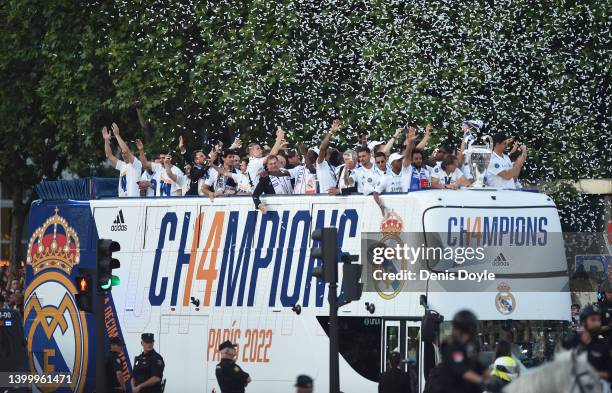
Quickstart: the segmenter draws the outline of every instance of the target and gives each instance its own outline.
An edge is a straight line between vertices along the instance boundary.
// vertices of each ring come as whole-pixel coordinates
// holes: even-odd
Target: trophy
[[[492,151],[493,141],[491,136],[487,135],[480,138],[484,143],[484,145],[473,145],[474,140],[470,141],[466,156],[471,174],[476,181],[470,186],[476,188],[481,188],[485,187],[484,181],[491,157]]]

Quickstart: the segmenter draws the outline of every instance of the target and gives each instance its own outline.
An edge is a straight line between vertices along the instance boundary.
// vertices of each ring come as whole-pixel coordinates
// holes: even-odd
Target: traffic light
[[[314,230],[311,235],[313,241],[319,241],[319,247],[311,247],[311,254],[312,257],[321,261],[318,267],[314,268],[312,275],[322,279],[326,282],[331,283],[337,283],[337,257],[338,251],[337,228],[333,228],[323,228]]]
[[[87,312],[92,312],[93,306],[93,296],[91,284],[91,277],[84,275],[80,276],[75,276],[75,284],[77,291],[75,295],[75,299],[79,310]]]
[[[112,253],[120,250],[120,246],[119,243],[109,239],[99,239],[97,245],[97,282],[98,288],[105,291],[113,288],[112,287],[120,284],[120,280],[118,276],[112,274],[114,269],[120,268],[120,263],[118,259],[113,258]]]
[[[362,294],[363,284],[361,283],[362,265],[360,264],[355,264],[351,263],[359,260],[359,255],[355,255],[347,253],[342,253],[341,260],[343,263],[343,269],[342,288],[344,295],[344,300],[345,304],[355,300],[359,300]]]

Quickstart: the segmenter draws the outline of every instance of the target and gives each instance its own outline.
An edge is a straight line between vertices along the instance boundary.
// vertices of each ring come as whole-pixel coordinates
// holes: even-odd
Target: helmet
[[[606,281],[603,281],[599,288],[600,292],[604,293],[605,295],[605,292],[612,292],[612,283],[608,280],[604,280]]]
[[[491,374],[507,382],[511,382],[517,378],[519,373],[519,367],[516,361],[512,357],[508,356],[501,356],[495,360]]]
[[[581,313],[580,314],[580,322],[582,322],[586,320],[589,316],[597,315],[601,315],[601,311],[600,307],[596,304],[591,304],[593,305],[588,305],[582,309]]]
[[[452,324],[453,328],[462,332],[474,334],[476,333],[477,318],[475,314],[468,310],[461,310],[455,314]]]

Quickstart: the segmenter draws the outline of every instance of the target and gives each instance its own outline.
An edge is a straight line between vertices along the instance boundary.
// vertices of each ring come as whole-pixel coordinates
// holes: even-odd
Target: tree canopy
[[[434,123],[433,143],[459,144],[461,120],[477,118],[485,121],[484,133],[506,132],[531,147],[522,177],[531,183],[565,179],[612,177],[610,115],[610,48],[612,27],[607,0],[540,2],[521,0],[481,1],[423,0],[408,1],[264,0],[174,0],[60,1],[8,0],[0,4],[0,116],[3,126],[0,135],[5,154],[0,155],[1,181],[13,188],[28,188],[40,180],[58,178],[65,167],[80,175],[98,173],[104,156],[100,128],[117,120],[129,141],[141,136],[151,150],[174,148],[179,134],[193,147],[216,138],[229,141],[237,134],[246,141],[271,141],[277,126],[283,126],[292,142],[316,143],[333,117],[342,117],[344,127],[336,142],[348,144],[359,131],[368,130],[371,139],[388,139],[398,125]],[[592,221],[598,210],[589,209],[585,222]]]

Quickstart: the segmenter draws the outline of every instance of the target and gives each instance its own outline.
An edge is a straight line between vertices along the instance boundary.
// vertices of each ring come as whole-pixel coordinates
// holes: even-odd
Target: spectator
[[[457,158],[450,154],[446,156],[442,162],[441,167],[435,167],[431,176],[432,182],[432,188],[443,189],[451,189],[455,190],[460,186],[466,186],[470,184],[469,180],[465,178],[462,171],[457,166]]]
[[[389,355],[387,370],[380,376],[378,388],[378,393],[406,393],[411,391],[411,387],[410,378],[408,374],[400,368],[400,353],[395,351]]]
[[[20,290],[19,281],[19,279],[12,279],[11,282],[8,292],[12,294]]]
[[[0,292],[0,308],[9,308],[8,304],[4,295],[4,290],[1,294]]]
[[[504,154],[509,140],[504,133],[498,133],[493,138],[493,150],[487,171],[485,180],[487,186],[508,189],[516,189],[515,178],[518,178],[522,167],[526,160],[527,154],[527,149],[525,145],[521,145],[521,154],[513,164],[508,155]]]
[[[136,139],[136,145],[139,151],[140,159],[143,166],[146,170],[151,170],[153,174],[152,177],[157,188],[154,192],[154,195],[165,196],[182,196],[182,186],[187,181],[185,176],[181,170],[172,163],[172,155],[169,153],[163,154],[159,154],[159,162],[151,162],[147,160],[144,150],[144,145],[140,139]]]
[[[112,123],[112,130],[121,150],[122,160],[117,159],[113,154],[110,144],[111,134],[105,126],[102,130],[102,135],[104,139],[106,157],[110,160],[114,168],[121,172],[118,185],[118,197],[136,197],[140,195],[138,183],[140,179],[142,170],[142,166],[140,162],[132,153],[127,145],[120,136],[119,129],[116,123]]]

